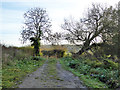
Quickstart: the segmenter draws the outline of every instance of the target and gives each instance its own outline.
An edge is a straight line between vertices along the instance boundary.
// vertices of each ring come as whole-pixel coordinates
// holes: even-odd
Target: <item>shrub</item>
[[[38,60],[36,61],[40,60],[44,60],[39,56],[35,56],[31,58],[34,60]]]
[[[63,57],[71,57],[72,55],[72,53],[69,53],[65,51],[63,55]]]
[[[91,67],[97,68],[98,67],[102,67],[103,65],[103,63],[97,60],[98,61],[92,61],[91,65],[93,66]]]
[[[43,54],[40,50],[40,56],[43,56]]]
[[[69,64],[69,67],[74,68],[78,68],[79,64],[80,63],[76,60],[72,60]]]
[[[104,68],[107,68],[112,69],[110,68],[114,69],[118,69],[118,63],[116,63],[109,59],[105,59],[103,60],[104,64]]]
[[[83,61],[85,65],[86,64],[91,65],[91,60],[89,59],[87,59]]]
[[[65,51],[63,55],[63,57],[67,57],[67,52]]]
[[[83,73],[85,76],[88,72],[89,74],[89,72],[91,68],[89,65],[85,64],[83,64],[81,63],[78,69],[82,75]]]
[[[93,67],[90,71],[90,74],[99,74],[100,72],[100,71],[94,68]]]
[[[49,56],[49,57],[53,56],[57,56],[59,58],[64,56],[64,53],[65,51],[58,49],[54,49],[52,50],[48,50],[50,51],[44,50],[40,51],[42,52],[44,56]]]

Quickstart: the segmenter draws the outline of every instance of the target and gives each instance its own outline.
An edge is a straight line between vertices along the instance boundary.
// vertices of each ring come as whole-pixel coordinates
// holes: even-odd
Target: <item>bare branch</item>
[[[42,8],[32,8],[24,14],[25,21],[24,26],[25,24],[23,31],[22,30],[21,35],[24,43],[25,42],[28,40],[30,40],[31,37],[35,37],[40,39],[45,38],[45,34],[44,36],[45,33],[50,33],[51,32],[50,27],[51,27],[51,23],[47,14],[46,10]]]

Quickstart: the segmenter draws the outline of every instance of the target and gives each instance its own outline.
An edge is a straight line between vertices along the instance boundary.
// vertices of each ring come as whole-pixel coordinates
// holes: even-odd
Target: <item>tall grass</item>
[[[28,57],[33,55],[33,48],[29,47],[13,47],[11,46],[7,47],[4,45],[2,45],[2,61],[3,65],[7,65],[9,62],[15,59],[21,60]]]

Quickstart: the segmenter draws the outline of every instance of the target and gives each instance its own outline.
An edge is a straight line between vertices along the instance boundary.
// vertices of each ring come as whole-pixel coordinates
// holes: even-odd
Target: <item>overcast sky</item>
[[[55,32],[59,31],[60,32],[62,30],[61,27],[60,27],[64,20],[64,18],[69,18],[71,16],[77,19],[81,18],[84,14],[86,12],[87,8],[89,8],[92,3],[100,3],[104,4],[108,6],[110,5],[115,6],[115,4],[117,4],[119,0],[18,0],[0,0],[0,23],[2,27],[0,27],[0,42],[4,44],[18,46],[24,46],[21,43],[20,39],[19,41],[20,36],[20,32],[22,29],[22,28],[24,21],[23,15],[26,11],[30,9],[30,8],[37,7],[45,8],[48,12],[48,14],[50,18],[52,21],[52,31]]]

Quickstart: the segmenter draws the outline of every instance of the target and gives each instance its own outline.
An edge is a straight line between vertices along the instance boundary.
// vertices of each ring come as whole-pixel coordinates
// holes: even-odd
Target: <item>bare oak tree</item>
[[[86,17],[82,19],[79,20],[81,21],[76,21],[72,19],[67,20],[66,18],[64,21],[64,25],[63,23],[61,27],[65,30],[67,30],[68,33],[65,35],[65,39],[76,45],[80,45],[81,41],[83,43],[82,46],[81,50],[76,54],[81,54],[85,51],[91,48],[91,47],[95,45],[99,45],[101,43],[98,43],[94,40],[98,37],[102,37],[101,38],[104,42],[108,39],[105,39],[110,35],[112,35],[112,32],[116,29],[118,21],[116,17],[117,14],[115,9],[112,6],[108,8],[100,5],[101,4],[93,4],[91,9],[88,9],[88,11]]]
[[[51,23],[46,10],[42,8],[31,8],[31,9],[27,11],[24,15],[25,21],[23,29],[21,33],[23,43],[24,43],[28,40],[31,41],[32,44],[30,44],[34,46],[35,54],[35,55],[39,55],[40,40],[45,39],[49,36],[49,33],[51,33],[50,26],[51,28]]]

